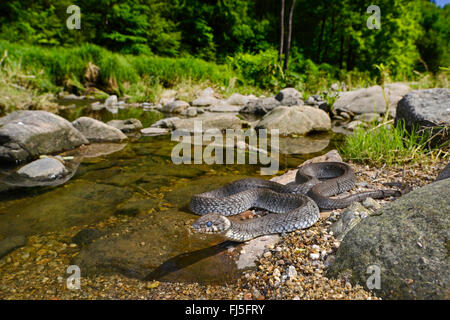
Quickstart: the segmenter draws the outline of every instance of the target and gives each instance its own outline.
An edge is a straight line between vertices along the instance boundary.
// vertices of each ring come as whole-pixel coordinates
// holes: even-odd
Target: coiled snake
[[[348,196],[344,198],[331,198],[331,197],[352,189],[356,181],[356,177],[351,167],[347,164],[339,162],[322,162],[320,163],[310,163],[299,168],[296,175],[295,182],[284,185],[275,182],[257,178],[249,178],[238,180],[220,188],[193,196],[190,202],[190,208],[193,212],[202,216],[194,222],[193,226],[196,231],[203,233],[220,233],[230,240],[242,242],[262,235],[286,232],[307,228],[316,223],[319,218],[319,208],[328,210],[346,207],[355,201],[362,201],[368,197],[377,198],[400,195],[398,190],[380,190],[364,192]],[[260,208],[271,212],[267,215],[246,221],[232,221],[226,217],[244,212],[251,208]]]

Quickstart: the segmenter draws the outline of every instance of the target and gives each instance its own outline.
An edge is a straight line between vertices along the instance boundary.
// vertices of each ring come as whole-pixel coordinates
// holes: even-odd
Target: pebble
[[[310,256],[311,259],[316,260],[320,258],[320,254],[318,253],[311,253]]]
[[[296,277],[297,275],[297,271],[295,267],[293,266],[289,266],[288,271],[288,276],[289,278]]]

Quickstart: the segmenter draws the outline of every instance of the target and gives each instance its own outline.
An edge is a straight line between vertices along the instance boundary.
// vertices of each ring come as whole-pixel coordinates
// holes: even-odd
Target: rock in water
[[[257,99],[252,99],[247,102],[243,108],[241,108],[239,112],[244,113],[260,114],[263,115],[276,108],[281,105],[279,101],[273,97]]]
[[[449,289],[450,270],[448,266],[448,255],[450,236],[449,230],[450,220],[449,210],[450,206],[450,197],[446,196],[450,187],[450,179],[445,179],[415,190],[384,206],[373,215],[366,218],[348,232],[337,252],[336,259],[328,271],[328,276],[334,277],[349,270],[352,275],[352,280],[366,287],[368,283],[376,285],[370,266],[378,266],[380,270],[380,285],[378,290],[374,289],[379,297],[390,299],[448,299]]]
[[[395,119],[395,124],[401,120],[404,121],[407,129],[411,130],[413,126],[417,126],[421,129],[426,129],[432,135],[436,134],[439,130],[443,131],[432,142],[436,144],[449,140],[450,114],[450,90],[443,88],[434,88],[436,89],[418,90],[412,91],[404,96],[399,102]]]
[[[70,122],[59,116],[45,111],[15,111],[0,119],[0,161],[10,162],[23,161],[44,154],[51,154],[73,149],[83,144],[88,144],[89,142],[79,131],[72,126]]]
[[[331,129],[331,121],[327,113],[322,110],[316,108],[303,105],[304,106],[291,106],[293,107],[282,106],[278,107],[267,114],[259,122],[256,126],[256,129],[264,128],[267,129],[279,129],[279,134],[304,134],[313,131],[326,131]]]
[[[177,100],[168,103],[163,106],[162,110],[163,112],[172,113],[180,113],[189,108],[190,107],[189,103],[186,102],[181,100]]]
[[[107,125],[112,126],[120,130],[125,133],[131,132],[142,129],[143,128],[142,124],[140,120],[133,118],[129,118],[131,119],[121,120],[112,120],[106,123]]]
[[[123,132],[116,128],[106,124],[98,120],[92,118],[86,117],[81,117],[72,122],[73,126],[77,129],[91,142],[119,142],[127,139],[127,136]]]
[[[302,97],[302,94],[295,89],[293,88],[286,88],[282,90],[275,96],[276,100],[280,101],[280,104],[285,106],[302,105],[304,104]]]
[[[25,176],[30,179],[37,180],[51,180],[65,175],[69,172],[62,163],[62,162],[54,158],[43,158],[34,161],[24,166],[17,171],[18,174]]]

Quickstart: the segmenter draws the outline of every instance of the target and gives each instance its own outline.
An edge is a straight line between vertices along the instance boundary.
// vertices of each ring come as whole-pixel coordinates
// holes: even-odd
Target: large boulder
[[[339,111],[351,112],[356,114],[369,113],[376,113],[381,114],[386,112],[386,103],[381,86],[371,86],[373,87],[359,89],[345,92],[340,92],[339,97],[333,105],[333,109]],[[400,83],[385,84],[385,93],[389,103],[389,109],[392,114],[395,114],[396,107],[398,102],[410,89],[408,85]]]
[[[450,205],[450,198],[446,195],[450,187],[450,179],[444,179],[415,190],[386,205],[372,215],[364,219],[347,233],[337,252],[335,261],[328,271],[328,276],[351,275],[351,280],[365,286],[370,285],[380,297],[390,299],[449,299],[449,289],[450,270],[448,266],[449,233],[450,217],[449,213]],[[380,289],[372,287],[376,282],[370,276],[377,276],[376,271],[379,267]]]
[[[418,90],[412,91],[404,96],[399,102],[395,119],[395,123],[403,120],[407,129],[410,130],[415,126],[420,129],[425,129],[432,135],[437,134],[435,140],[434,138],[433,143],[438,143],[446,141],[449,139],[450,114],[450,90],[443,88],[434,88],[436,89]],[[441,130],[441,134],[436,133]]]
[[[331,121],[327,113],[322,110],[316,108],[303,105],[304,106],[295,106],[289,107],[285,106],[281,106],[273,110],[262,118],[256,126],[256,129],[278,129],[280,134],[305,134],[311,131],[327,131],[331,129]]]
[[[120,142],[127,139],[127,136],[120,130],[112,126],[106,124],[98,120],[92,118],[86,117],[81,117],[72,122],[74,127],[78,130],[91,142]]]
[[[275,96],[275,99],[279,101],[281,105],[288,106],[299,105],[303,105],[304,103],[302,98],[302,94],[294,88],[286,88],[282,90]]]
[[[273,97],[268,98],[252,99],[247,102],[244,107],[241,108],[239,112],[243,113],[260,114],[263,115],[281,105],[281,104],[278,100]]]
[[[59,116],[45,111],[15,111],[0,119],[0,161],[12,162],[21,161],[36,157],[43,154],[51,154],[73,149],[83,144],[88,144],[89,142],[79,131],[72,126],[70,122]]]

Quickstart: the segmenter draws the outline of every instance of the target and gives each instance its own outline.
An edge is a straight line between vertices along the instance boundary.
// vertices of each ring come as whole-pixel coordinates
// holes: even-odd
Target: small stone
[[[293,266],[289,266],[288,271],[288,277],[291,278],[295,277],[297,276],[297,272],[295,267]]]
[[[153,281],[149,283],[148,283],[146,287],[148,289],[153,289],[159,287],[160,283],[159,281]]]
[[[262,255],[266,258],[268,258],[272,257],[272,254],[269,250],[268,252],[266,252]]]
[[[277,267],[275,270],[274,268],[273,275],[275,277],[279,277],[281,274],[279,269]]]
[[[311,259],[316,260],[320,258],[320,254],[318,253],[311,253],[310,256]]]

